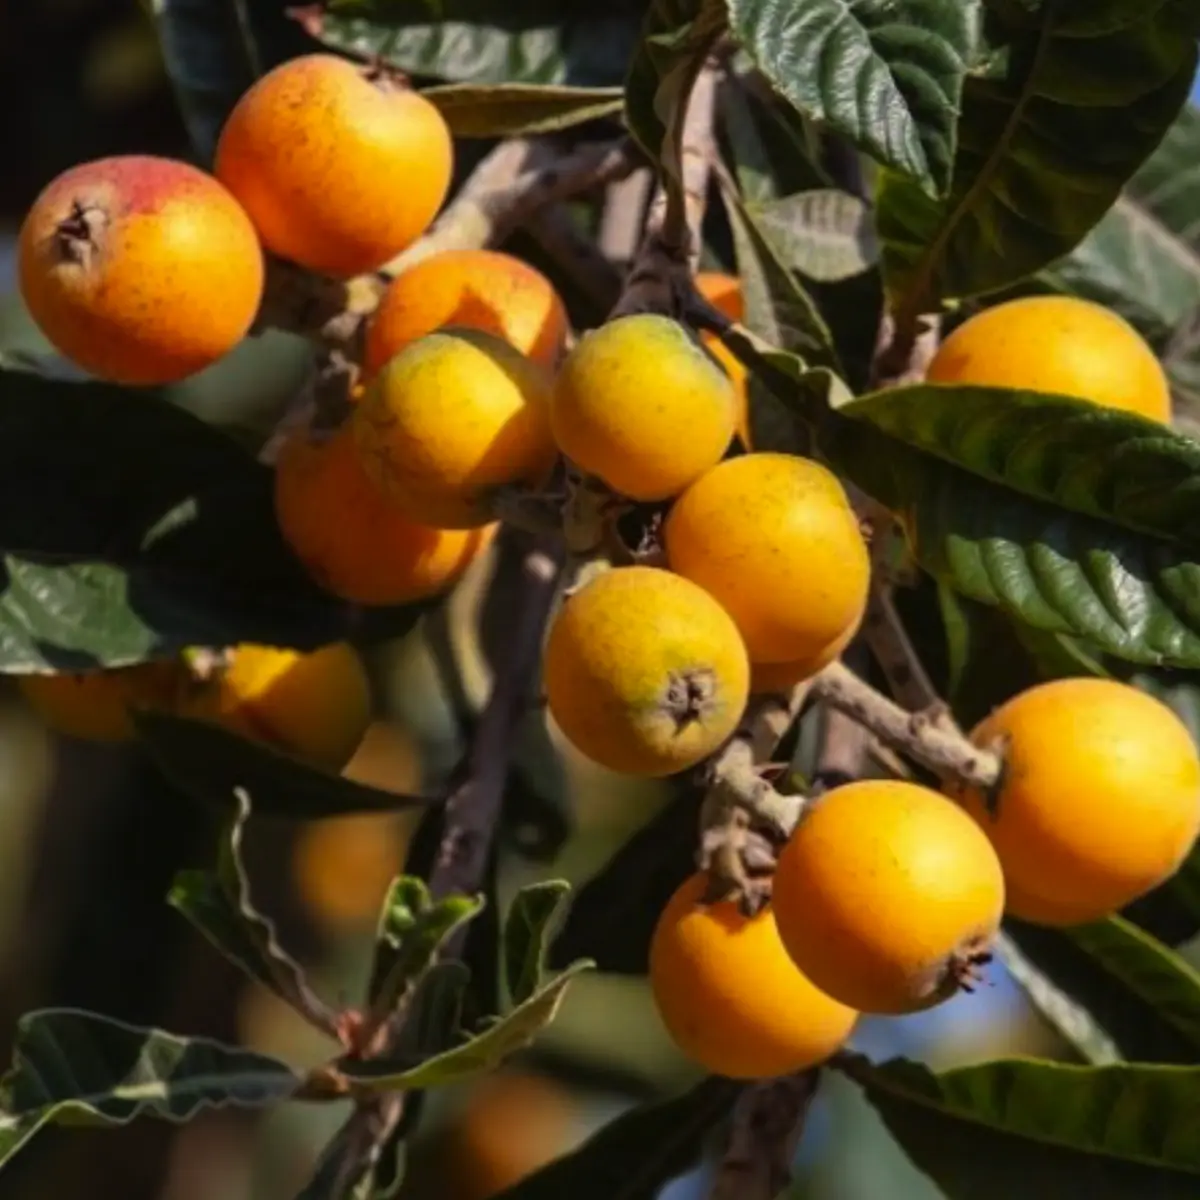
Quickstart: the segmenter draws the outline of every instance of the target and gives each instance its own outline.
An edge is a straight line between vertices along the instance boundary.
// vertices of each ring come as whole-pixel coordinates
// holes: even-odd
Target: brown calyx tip
[[[395,92],[412,90],[410,75],[391,64],[380,55],[375,55],[366,61],[361,70],[363,78],[385,92]]]
[[[55,249],[61,261],[86,267],[90,265],[100,248],[105,230],[108,224],[108,213],[100,206],[75,200],[72,205],[70,214],[56,225],[53,237]]]
[[[672,672],[663,699],[663,708],[674,720],[676,734],[680,733],[692,723],[701,719],[711,708],[714,702],[717,686],[716,673],[710,668],[693,668],[685,671]]]
[[[949,954],[943,962],[937,974],[934,991],[938,1000],[946,999],[961,992],[972,993],[984,982],[983,970],[993,959],[990,935],[976,935],[964,941],[961,947]]]

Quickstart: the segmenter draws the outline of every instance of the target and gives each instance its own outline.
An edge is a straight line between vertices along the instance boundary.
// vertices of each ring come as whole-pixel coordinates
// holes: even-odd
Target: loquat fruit
[[[812,802],[780,854],[773,887],[773,905],[780,936],[793,961],[819,989],[865,1013],[902,1014],[931,1007],[969,986],[997,931],[1004,906],[1004,879],[996,853],[980,830],[961,809],[931,789],[897,780],[863,780],[834,788]]]
[[[736,1079],[769,1078],[802,1070],[826,1059],[846,1042],[858,1018],[856,1011],[822,992],[798,969],[785,950],[770,906],[747,918],[731,900],[701,906],[707,880],[696,873],[675,892],[656,924],[650,948],[649,976],[655,1003],[670,1035],[682,1053],[706,1071]]]
[[[1200,759],[1186,726],[1163,702],[1133,687],[1111,680],[1087,677],[1055,680],[1032,687],[1000,706],[972,732],[972,741],[984,748],[995,748],[1004,758],[1001,780],[993,798],[962,788],[949,788],[992,841],[1006,875],[1009,913],[1042,925],[1064,926],[1107,917],[1173,875],[1200,834]]]
[[[544,683],[549,711],[566,737],[581,753],[607,768],[629,775],[651,777],[669,775],[694,765],[716,750],[735,730],[747,700],[749,667],[744,644],[731,618],[705,591],[683,578],[655,567],[631,566],[606,570],[569,596],[551,624],[544,657]]]
[[[245,337],[259,309],[264,285],[264,258],[252,223],[237,201],[217,180],[189,164],[152,156],[134,155],[105,158],[75,166],[59,175],[38,196],[21,226],[18,251],[19,289],[32,317],[49,341],[67,358],[99,379],[131,385],[160,385],[184,379],[220,359]]]
[[[752,449],[749,421],[749,402],[747,384],[748,372],[741,360],[728,349],[718,336],[703,330],[700,335],[703,345],[717,360],[732,381],[737,398],[737,415],[736,431],[746,449]],[[702,272],[694,276],[695,285],[701,296],[732,321],[742,323],[745,317],[744,296],[740,280],[735,276],[720,272]]]

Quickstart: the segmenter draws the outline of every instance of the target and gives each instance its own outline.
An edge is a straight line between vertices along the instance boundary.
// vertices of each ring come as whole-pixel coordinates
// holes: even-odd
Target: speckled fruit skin
[[[183,716],[212,721],[249,739],[259,741],[328,770],[340,771],[348,762],[367,730],[371,713],[370,687],[365,670],[355,650],[348,643],[332,643],[310,653],[245,643],[231,649],[229,665],[195,691],[181,709]]]
[[[769,1078],[798,1071],[824,1061],[848,1039],[859,1014],[820,991],[799,971],[784,949],[770,907],[747,919],[731,901],[700,908],[706,884],[702,874],[689,878],[674,894],[659,919],[651,942],[649,974],[653,995],[664,1024],[682,1053],[706,1071],[737,1079]]]
[[[1095,303],[1068,296],[1031,296],[1003,302],[968,319],[941,344],[927,371],[928,382],[969,384],[1028,389],[1077,397],[1103,406],[1130,411],[1164,423],[1171,420],[1170,385],[1155,354],[1134,328],[1119,315]]]
[[[375,374],[397,353],[417,338],[447,326],[474,328],[498,336],[535,361],[551,369],[560,359],[568,329],[567,313],[551,282],[539,271],[511,255],[491,250],[449,250],[428,257],[399,274],[387,289],[368,329],[364,367],[368,374]]]
[[[636,566],[611,569],[591,580],[566,600],[552,623],[544,654],[544,683],[549,711],[568,740],[584,755],[615,772],[644,777],[665,776],[691,767],[712,753],[736,730],[748,696],[749,666],[743,641],[730,617],[706,592],[681,577],[657,568]],[[676,719],[673,696],[690,682],[704,689],[701,710],[689,719]]]
[[[322,441],[300,429],[286,441],[278,457],[275,478],[275,506],[280,528],[292,548],[316,581],[341,598],[363,605],[401,604],[432,596],[455,582],[495,535],[495,524],[469,530],[441,530],[413,521],[368,477],[349,423]]]
[[[1002,780],[992,808],[979,792],[951,789],[994,845],[1006,873],[1009,913],[1040,925],[1063,926],[1099,919],[1113,913],[1173,875],[1200,833],[1200,760],[1187,728],[1166,705],[1141,691],[1113,680],[1073,678],[1047,682],[1022,692],[997,709],[972,732],[972,740],[982,747],[995,747],[1005,760]]]
[[[738,409],[734,384],[679,323],[654,313],[621,317],[585,334],[566,357],[558,377],[550,413],[554,436],[562,452],[586,473],[598,478],[619,494],[640,501],[660,501],[676,495],[723,457],[733,437]]]
[[[352,425],[368,476],[414,520],[440,528],[472,528],[492,522],[486,501],[489,490],[501,485],[520,483],[536,485],[544,481],[556,458],[547,412],[552,381],[549,373],[498,337],[471,329],[453,329],[421,337],[388,362],[355,406]]]
[[[737,396],[737,414],[736,431],[746,449],[752,449],[747,382],[748,373],[744,364],[724,344],[716,335],[708,332],[701,332],[701,342],[717,360],[730,378]],[[711,304],[732,321],[743,323],[745,314],[744,296],[740,280],[735,276],[720,272],[697,272],[694,279],[697,290]]]
[[[738,624],[752,662],[793,664],[811,675],[833,659],[859,624],[865,611],[870,575],[869,555],[843,486],[826,467],[807,459],[778,453],[752,453],[722,461],[699,478],[674,502],[664,525],[664,543],[670,568],[701,586],[720,602]]]
[[[123,668],[82,673],[34,674],[18,676],[18,686],[31,706],[51,729],[66,736],[96,742],[120,742],[132,740],[137,734],[129,713],[131,709],[171,710],[187,678],[182,664],[175,661],[145,663]]]
[[[37,326],[63,355],[98,378],[131,386],[176,382],[207,367],[232,349],[250,329],[262,299],[264,274],[263,253],[251,221],[236,200],[217,180],[188,164],[158,157],[134,155],[104,158],[73,167],[55,178],[38,197],[23,222],[19,238],[18,267],[21,294]]]
[[[960,988],[959,962],[968,967],[975,955],[986,952],[999,926],[1006,896],[1000,862],[986,837],[961,809],[930,788],[895,780],[863,780],[832,789],[810,806],[779,856],[773,889],[773,904],[780,936],[790,956],[815,986],[864,1013],[901,1014],[928,1008],[954,995]]]
[[[377,270],[425,232],[445,198],[453,169],[453,147],[449,131],[437,108],[417,93],[334,55],[312,54],[287,61],[260,78],[238,101],[219,137],[214,172],[244,205],[267,248],[280,257],[337,278]]]

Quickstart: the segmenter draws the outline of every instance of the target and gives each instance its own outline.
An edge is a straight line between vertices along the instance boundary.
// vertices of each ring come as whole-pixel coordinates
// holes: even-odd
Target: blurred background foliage
[[[316,1061],[330,1050],[293,1012],[239,975],[162,902],[174,870],[210,860],[215,818],[173,789],[137,747],[76,744],[50,735],[6,686],[0,689],[0,1055],[7,1060],[15,1018],[32,1007],[85,1006],[118,1018],[229,1039],[302,1063]],[[12,237],[25,209],[48,179],[73,163],[106,154],[141,151],[189,158],[190,147],[153,27],[153,0],[40,0],[0,7],[0,349],[45,352],[14,291]],[[695,1077],[664,1036],[642,979],[610,969],[577,982],[559,1021],[519,1067],[438,1098],[425,1107],[403,1192],[408,1199],[483,1200],[577,1143],[631,1103],[673,1092]],[[0,1192],[9,1200],[292,1200],[344,1114],[336,1107],[288,1106],[272,1114],[212,1113],[181,1129],[146,1121],[118,1131],[47,1131],[5,1171]],[[248,863],[260,906],[277,919],[284,940],[330,997],[354,991],[368,962],[377,907],[416,833],[415,818],[371,815],[300,824],[262,819],[251,828]],[[501,905],[520,884],[552,874],[583,884],[637,830],[665,811],[650,836],[653,863],[674,859],[676,874],[649,882],[664,899],[688,861],[695,818],[663,785],[618,779],[577,760],[550,741],[538,716],[526,731],[506,806],[506,830],[493,899]],[[394,791],[436,788],[445,779],[488,683],[479,600],[491,566],[485,562],[408,635],[370,649],[378,705],[377,720],[347,774]],[[929,1200],[939,1193],[883,1134],[876,1117],[841,1077],[830,1077],[812,1116],[793,1195],[818,1200]],[[912,1019],[862,1022],[854,1045],[874,1057],[902,1053],[945,1067],[1008,1053],[1066,1054],[998,967],[983,990]],[[171,391],[171,400],[257,444],[309,368],[308,346],[285,334],[248,340],[226,361]],[[581,83],[610,82],[600,57],[626,54],[641,5],[578,6]],[[280,4],[258,0],[247,7],[279,58],[313,46]],[[656,913],[654,896],[638,893],[625,911],[591,923],[616,939],[647,930]],[[670,1185],[663,1196],[683,1200],[704,1193],[703,1171]],[[613,943],[609,965],[635,971],[637,951]],[[463,67],[487,75],[486,61]]]

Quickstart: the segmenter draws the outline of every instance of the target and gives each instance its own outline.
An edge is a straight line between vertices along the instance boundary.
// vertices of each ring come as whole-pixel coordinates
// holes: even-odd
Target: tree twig
[[[614,265],[623,268],[629,265],[636,254],[641,238],[654,178],[649,167],[637,169],[624,179],[612,182],[608,186],[597,239],[599,251]]]
[[[791,1165],[802,1135],[807,1114],[819,1084],[820,1069],[814,1068],[800,1073],[758,1083],[746,1089],[735,1104],[728,1147],[716,1171],[708,1200],[773,1200],[783,1192],[791,1178]]]
[[[578,227],[562,204],[547,205],[529,218],[525,224],[527,231],[595,305],[600,312],[609,312],[620,293],[621,279],[616,267]]]

